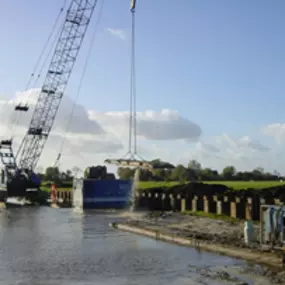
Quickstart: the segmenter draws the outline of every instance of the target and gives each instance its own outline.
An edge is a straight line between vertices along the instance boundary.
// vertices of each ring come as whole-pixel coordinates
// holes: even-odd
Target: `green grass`
[[[202,183],[213,184],[219,184],[224,185],[235,190],[247,189],[248,188],[260,189],[272,187],[276,186],[285,185],[285,182],[275,181],[206,181]],[[157,187],[166,187],[166,188],[181,184],[182,183],[176,182],[157,182],[149,181],[147,182],[140,182],[139,184],[139,188],[142,189],[147,189]]]
[[[146,189],[158,187],[163,187],[168,188],[176,185],[180,185],[181,183],[177,181],[166,182],[164,181],[160,182],[162,181],[157,182],[153,181],[140,181],[139,184],[139,188],[142,189]]]
[[[51,187],[43,186],[42,186],[39,188],[43,191],[50,192],[51,191]],[[73,189],[71,187],[65,188],[67,187],[61,188],[62,187],[57,187],[58,190],[63,191],[70,191]]]
[[[206,181],[202,183],[213,184],[219,184],[224,185],[235,190],[240,190],[250,188],[256,189],[260,189],[278,186],[283,185],[285,185],[285,182],[273,181]],[[140,182],[139,183],[139,188],[142,190],[158,187],[163,187],[168,188],[176,185],[180,185],[182,183],[173,181],[169,182],[142,181]],[[50,187],[44,185],[40,188],[45,191],[50,191]],[[72,187],[66,187],[64,188],[57,188],[63,191],[70,191]]]
[[[278,186],[283,185],[285,185],[285,182],[275,181],[218,181],[216,182],[206,182],[204,183],[213,184],[221,184],[226,186],[235,190],[247,189],[248,188],[260,189]]]

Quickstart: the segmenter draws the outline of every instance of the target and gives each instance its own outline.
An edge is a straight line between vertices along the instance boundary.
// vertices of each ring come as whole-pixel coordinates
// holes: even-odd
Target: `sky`
[[[285,40],[283,33],[285,26],[284,10],[285,4],[284,0],[214,0],[176,0],[138,0],[136,12],[136,74],[138,125],[138,147],[140,156],[147,160],[158,157],[176,164],[185,164],[192,159],[197,159],[204,166],[219,170],[228,165],[235,165],[237,169],[247,170],[262,166],[266,171],[277,170],[285,175],[284,158],[285,131],[284,112]],[[77,166],[83,169],[87,166],[103,163],[105,158],[120,158],[127,152],[128,134],[128,115],[130,80],[131,14],[128,0],[99,0],[62,103],[51,135],[41,158],[40,166],[45,167],[54,163],[64,135],[67,139],[62,154],[61,167],[65,169]],[[45,75],[44,71],[37,83],[25,90],[26,84],[50,32],[56,17],[64,1],[60,0],[39,1],[35,0],[18,1],[14,0],[1,0],[0,33],[2,37],[0,53],[0,134],[3,138],[14,135],[16,148],[27,129],[30,117]],[[14,105],[18,100],[30,103],[31,111],[23,116],[12,133],[9,123]],[[74,104],[85,59],[95,29],[96,35],[83,83],[78,99]],[[66,125],[72,105],[76,104],[70,131],[66,133]],[[99,11],[103,2],[101,18]]]

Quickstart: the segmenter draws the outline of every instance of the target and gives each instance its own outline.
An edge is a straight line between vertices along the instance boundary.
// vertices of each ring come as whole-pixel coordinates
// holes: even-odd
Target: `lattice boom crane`
[[[9,183],[14,185],[10,190],[20,181],[31,179],[31,175],[37,164],[52,127],[62,98],[71,74],[85,35],[92,16],[98,0],[72,0],[67,11],[65,20],[58,40],[42,87],[30,123],[28,130],[15,157],[12,146],[12,140],[2,140],[0,146],[0,155],[6,171]],[[18,108],[17,111],[27,111],[27,108]]]

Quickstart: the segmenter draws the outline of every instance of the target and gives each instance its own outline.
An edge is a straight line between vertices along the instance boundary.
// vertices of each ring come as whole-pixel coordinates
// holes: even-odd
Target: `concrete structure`
[[[285,206],[280,205],[280,201],[274,201],[277,203],[274,205],[261,205],[260,210],[260,244],[270,244],[283,246],[285,239]]]

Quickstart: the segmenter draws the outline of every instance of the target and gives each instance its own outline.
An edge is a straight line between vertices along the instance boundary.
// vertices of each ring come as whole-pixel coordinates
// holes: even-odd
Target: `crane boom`
[[[32,116],[28,130],[21,144],[17,154],[18,168],[31,170],[35,169],[51,130],[62,98],[72,71],[89,24],[95,7],[98,0],[71,0],[71,2],[58,40],[42,87]],[[17,163],[13,162],[14,166]]]
[[[5,171],[1,171],[0,196],[1,201],[7,197],[23,197],[27,195],[28,189],[39,189],[41,183],[39,177],[33,172],[41,155],[51,130],[62,98],[70,77],[82,43],[98,0],[70,0],[70,5],[67,11],[65,20],[62,28],[43,84],[27,131],[21,143],[16,156],[14,154],[12,144],[12,140],[2,140],[0,143],[0,155],[2,163],[5,167]],[[27,111],[27,107],[14,108],[19,111]]]

